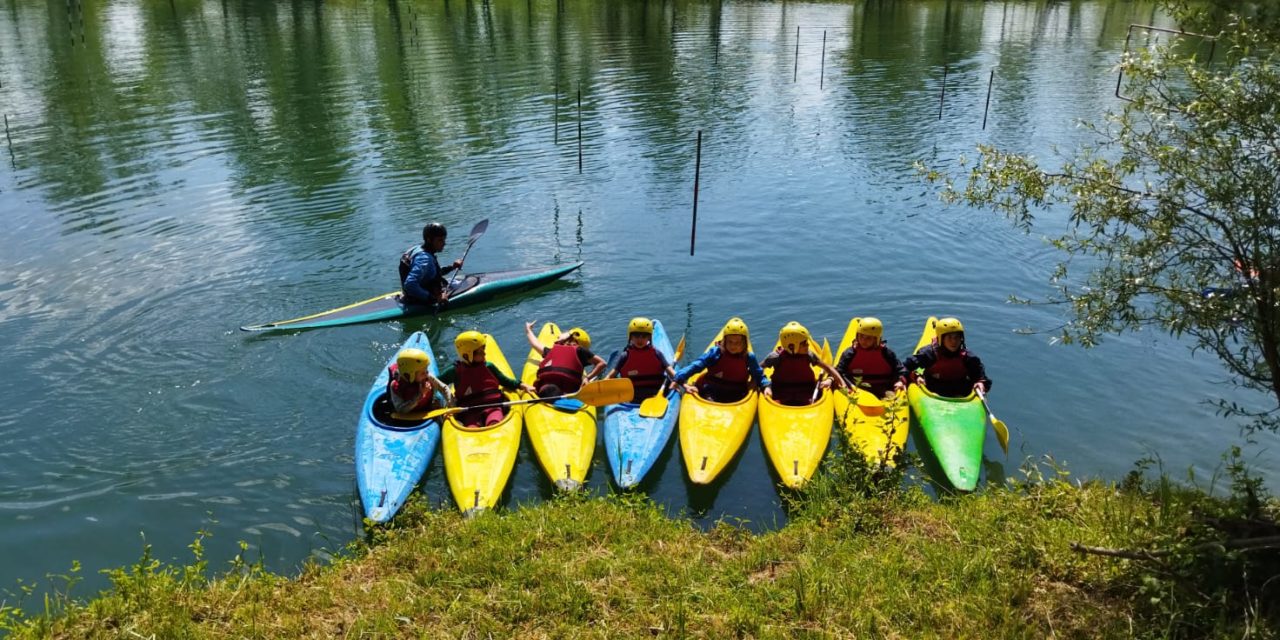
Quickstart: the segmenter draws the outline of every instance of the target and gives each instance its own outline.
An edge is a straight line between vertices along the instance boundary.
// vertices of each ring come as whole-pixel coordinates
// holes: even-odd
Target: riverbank
[[[1195,585],[1179,585],[1175,566],[1153,570],[1149,562],[1073,552],[1072,543],[1138,551],[1193,538],[1196,519],[1218,507],[1230,513],[1236,497],[1210,498],[1202,492],[1131,477],[1121,484],[1069,482],[1062,473],[1046,479],[1031,469],[1027,481],[935,501],[899,477],[872,475],[852,462],[828,461],[828,472],[796,499],[790,525],[759,536],[726,523],[706,532],[664,514],[643,496],[569,497],[508,513],[487,514],[472,520],[412,503],[390,528],[381,529],[329,566],[308,566],[297,579],[278,577],[241,562],[216,580],[205,580],[198,541],[194,566],[167,568],[147,558],[113,575],[114,589],[86,603],[51,602],[51,615],[6,620],[13,637],[362,637],[366,634],[421,637],[556,636],[633,637],[645,636],[1092,637],[1229,634],[1272,638],[1280,628],[1258,599],[1276,590],[1275,582],[1252,595],[1256,602],[1232,602],[1218,609],[1182,595],[1188,586],[1211,599],[1225,595],[1208,575]],[[1265,497],[1259,507],[1273,519],[1280,507]]]

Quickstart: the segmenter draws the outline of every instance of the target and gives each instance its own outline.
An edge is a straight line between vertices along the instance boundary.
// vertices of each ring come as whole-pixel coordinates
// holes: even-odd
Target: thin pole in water
[[[823,36],[820,69],[820,90],[824,87],[825,64],[825,44],[827,35],[827,31],[823,30]]]
[[[8,144],[8,148],[11,158],[11,163],[16,171],[16,158],[14,153],[10,131],[9,122],[7,114],[4,114],[5,133]]]
[[[577,104],[578,116],[577,120],[578,148],[578,171],[580,175],[582,172],[583,159],[582,138],[582,119],[581,96],[580,84],[577,93]]]
[[[702,131],[698,129],[697,136],[696,150],[695,171],[695,179],[693,193],[693,202],[690,253],[691,257],[695,254],[696,233],[698,200],[700,181],[700,166]]]
[[[942,79],[942,86],[940,95],[940,99],[938,115],[938,119],[941,120],[943,111],[943,106],[945,99],[946,82],[948,73],[948,66],[944,63],[944,73]]]
[[[798,75],[798,65],[800,27],[797,24],[796,33],[795,60],[793,71],[793,83],[797,81]]]
[[[994,77],[994,68],[990,73],[988,89],[986,100],[986,105],[984,109],[984,116],[982,128],[985,131],[989,109],[991,93]]]
[[[555,98],[553,104],[554,113],[553,118],[553,144],[558,144],[558,109],[560,96],[558,78],[555,85]]]

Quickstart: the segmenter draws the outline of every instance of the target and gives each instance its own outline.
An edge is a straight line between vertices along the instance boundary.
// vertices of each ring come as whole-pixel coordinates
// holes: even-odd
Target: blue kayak
[[[603,441],[615,483],[623,489],[637,485],[653,466],[672,435],[679,413],[681,392],[671,390],[668,394],[669,403],[664,415],[659,418],[642,417],[639,412],[640,404],[632,402],[605,406]],[[674,350],[661,322],[654,319],[653,345],[667,358],[669,363],[674,364]]]
[[[396,420],[390,417],[391,409],[387,398],[388,368],[397,359],[394,353],[373,384],[366,398],[357,427],[355,446],[356,479],[366,518],[376,522],[386,522],[392,518],[421,479],[440,442],[441,426],[438,419],[417,422]],[[439,375],[429,342],[423,332],[414,332],[399,349],[416,348],[427,353],[432,359],[429,369],[432,375]]]

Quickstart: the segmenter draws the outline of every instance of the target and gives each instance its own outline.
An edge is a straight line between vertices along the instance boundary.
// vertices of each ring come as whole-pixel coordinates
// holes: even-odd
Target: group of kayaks
[[[946,398],[915,385],[884,400],[860,389],[850,393],[819,388],[811,405],[789,407],[753,390],[737,402],[720,403],[678,390],[668,391],[655,412],[653,403],[619,402],[598,409],[590,404],[532,401],[510,406],[502,422],[482,428],[465,427],[452,415],[412,422],[380,419],[379,402],[385,402],[387,375],[385,367],[368,392],[355,439],[357,479],[367,518],[379,523],[390,519],[416,486],[439,444],[443,451],[446,477],[456,504],[468,515],[496,505],[515,466],[522,434],[526,432],[543,472],[558,489],[570,491],[583,486],[597,445],[597,417],[603,413],[602,442],[615,484],[623,489],[637,485],[654,465],[679,424],[679,442],[688,477],[695,484],[711,484],[740,452],[757,417],[763,444],[782,485],[798,489],[815,473],[829,446],[834,422],[840,422],[850,445],[874,464],[891,465],[905,446],[910,424],[914,421],[925,444],[930,447],[949,485],[966,492],[976,487],[984,442],[986,413],[978,397]],[[654,320],[653,343],[672,364],[679,359],[661,322]],[[510,365],[491,335],[486,337],[486,359],[514,378]],[[519,379],[533,383],[543,355],[531,349]],[[560,336],[560,328],[550,322],[541,328],[539,342],[550,345]],[[860,319],[852,319],[835,354],[853,344]],[[418,331],[403,345],[432,353],[427,338]],[[933,342],[935,318],[928,319],[917,349]],[[809,344],[829,364],[834,354],[825,340],[823,345]]]

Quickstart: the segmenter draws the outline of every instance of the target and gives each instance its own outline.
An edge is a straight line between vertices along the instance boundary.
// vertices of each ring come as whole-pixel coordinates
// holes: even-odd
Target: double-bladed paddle
[[[660,389],[658,393],[646,399],[641,403],[639,411],[640,416],[648,418],[660,418],[664,416],[669,406],[669,399],[665,393]],[[674,360],[671,364],[673,365],[681,359],[686,345],[685,336],[682,336],[674,353]]]
[[[630,401],[634,395],[634,389],[631,380],[626,378],[616,378],[586,383],[576,392],[543,398],[524,399],[466,407],[452,407],[434,410],[426,414],[425,419],[451,415],[474,409],[502,407],[571,398],[575,398],[586,404],[600,406]]]
[[[981,401],[989,419],[991,422],[993,430],[1002,449],[1007,456],[1008,450],[1009,433],[1006,424],[994,416],[990,409],[983,391],[980,387],[975,387],[975,392]]]
[[[464,262],[470,250],[475,243],[487,230],[489,222],[487,218],[482,220],[474,226],[470,233],[468,244],[460,261]],[[461,273],[461,268],[459,268],[458,274],[450,281],[449,286],[452,287],[458,280]]]

